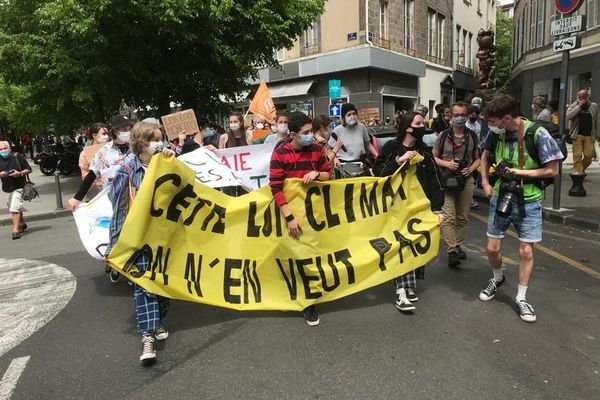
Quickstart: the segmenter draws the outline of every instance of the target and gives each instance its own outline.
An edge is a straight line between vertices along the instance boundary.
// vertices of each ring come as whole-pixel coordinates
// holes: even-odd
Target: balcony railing
[[[306,56],[310,55],[317,54],[320,52],[319,45],[317,44],[307,44],[302,47],[302,49],[303,55]]]
[[[374,38],[373,40],[373,44],[376,46],[389,50],[391,49],[391,41],[381,37],[379,38]]]

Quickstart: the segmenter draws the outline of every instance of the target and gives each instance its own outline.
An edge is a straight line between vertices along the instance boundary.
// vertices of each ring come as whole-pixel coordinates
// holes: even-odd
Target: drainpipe
[[[373,45],[372,41],[369,38],[369,8],[368,10],[369,4],[369,0],[365,0],[365,28],[366,42],[371,48]]]

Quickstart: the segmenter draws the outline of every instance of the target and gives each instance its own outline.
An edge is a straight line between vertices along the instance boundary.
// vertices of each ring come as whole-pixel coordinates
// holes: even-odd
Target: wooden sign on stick
[[[186,135],[191,135],[200,132],[194,112],[191,108],[183,111],[167,115],[161,117],[162,123],[167,135],[171,141],[176,138],[180,132],[185,131]]]

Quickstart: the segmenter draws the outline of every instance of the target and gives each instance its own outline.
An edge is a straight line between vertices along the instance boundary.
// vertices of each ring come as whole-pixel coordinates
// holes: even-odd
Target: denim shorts
[[[512,221],[520,241],[528,243],[536,243],[542,241],[542,208],[541,201],[525,202],[525,208],[526,218],[521,218],[519,214],[519,207],[515,204],[509,217],[504,218],[496,214],[498,197],[494,195],[490,200],[487,231],[487,236],[491,238],[503,239],[510,224]]]

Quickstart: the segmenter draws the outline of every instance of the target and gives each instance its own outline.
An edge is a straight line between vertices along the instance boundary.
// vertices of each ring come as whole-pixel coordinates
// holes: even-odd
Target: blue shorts
[[[520,218],[518,206],[514,204],[510,217],[504,218],[496,214],[496,210],[498,198],[494,195],[490,200],[487,231],[487,237],[498,239],[503,239],[510,224],[512,221],[520,241],[528,243],[536,243],[542,241],[542,207],[541,200],[525,203],[526,218]]]

